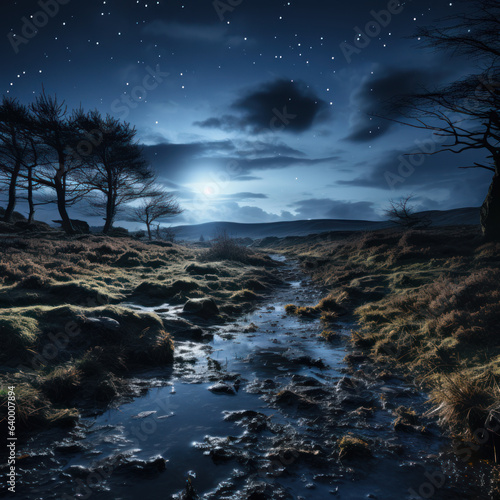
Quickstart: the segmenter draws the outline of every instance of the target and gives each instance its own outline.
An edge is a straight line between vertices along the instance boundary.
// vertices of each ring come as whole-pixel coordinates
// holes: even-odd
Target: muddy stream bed
[[[353,325],[341,326],[345,339],[330,344],[319,337],[322,327],[319,321],[285,315],[284,304],[316,304],[322,294],[300,270],[295,262],[286,262],[278,271],[287,284],[276,289],[258,309],[233,323],[208,328],[205,340],[195,341],[175,337],[176,358],[173,367],[136,374],[131,381],[138,391],[138,396],[104,412],[85,414],[74,429],[44,431],[19,444],[18,481],[15,499],[161,499],[180,498],[189,480],[201,499],[371,499],[397,500],[425,498],[444,499],[472,499],[487,498],[478,488],[482,474],[480,464],[470,467],[453,455],[451,442],[442,436],[435,422],[421,418],[411,426],[394,429],[395,408],[412,407],[419,415],[427,409],[424,395],[401,379],[383,377],[360,356],[353,355],[345,340]],[[369,447],[344,449],[340,458],[339,439],[346,435],[363,439]],[[178,311],[168,305],[142,310],[169,310],[158,314],[168,320]],[[343,360],[351,352],[350,361]]]

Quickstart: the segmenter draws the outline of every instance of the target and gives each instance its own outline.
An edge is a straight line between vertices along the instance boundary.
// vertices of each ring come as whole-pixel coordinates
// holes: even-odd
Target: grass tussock
[[[445,378],[442,384],[432,392],[431,400],[434,404],[433,412],[438,414],[443,424],[466,435],[470,439],[474,439],[477,432],[483,429],[487,430],[500,423],[500,390],[494,382],[477,379],[473,379],[457,373]],[[497,435],[496,431],[491,437]]]

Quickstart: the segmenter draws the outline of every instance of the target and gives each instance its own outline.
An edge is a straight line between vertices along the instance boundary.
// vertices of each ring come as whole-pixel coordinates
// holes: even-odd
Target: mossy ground
[[[468,226],[405,231],[393,230],[346,234],[332,233],[303,238],[297,238],[274,241],[271,247],[273,251],[289,253],[300,258],[303,267],[318,282],[332,291],[315,307],[287,306],[287,312],[304,316],[322,314],[330,329],[334,329],[335,315],[351,316],[360,324],[351,339],[353,345],[369,354],[374,361],[389,369],[398,369],[419,381],[431,392],[431,399],[441,420],[461,436],[471,436],[479,426],[487,427],[500,404],[499,384],[500,370],[500,243],[485,242],[477,228]]]
[[[18,394],[19,429],[73,420],[78,412],[72,406],[108,402],[125,389],[125,374],[134,368],[170,364],[173,358],[172,338],[158,315],[136,311],[125,306],[130,303],[152,306],[164,304],[181,304],[192,298],[209,297],[215,300],[222,314],[217,320],[222,322],[227,314],[238,313],[254,306],[255,301],[262,297],[251,290],[264,290],[276,283],[276,279],[267,268],[274,265],[266,256],[247,250],[243,251],[244,256],[257,265],[223,259],[205,263],[207,250],[164,242],[150,244],[127,238],[113,238],[93,235],[67,238],[58,234],[38,236],[0,235],[0,327],[2,342],[0,357],[0,421],[6,417],[6,386],[15,384]]]

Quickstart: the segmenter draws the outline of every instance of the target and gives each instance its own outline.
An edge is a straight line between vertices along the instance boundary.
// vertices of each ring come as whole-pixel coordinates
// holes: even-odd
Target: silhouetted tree
[[[390,221],[406,229],[417,228],[423,228],[428,227],[431,223],[430,219],[420,214],[415,213],[415,208],[411,205],[411,201],[414,197],[413,195],[409,195],[398,200],[389,200],[390,206],[385,212],[386,215]]]
[[[0,171],[1,175],[8,187],[8,200],[3,219],[6,222],[10,222],[17,202],[17,190],[21,173],[24,166],[28,164],[31,151],[32,143],[29,137],[29,127],[30,119],[28,109],[16,100],[12,98],[4,96],[0,104]]]
[[[488,162],[475,164],[461,168],[480,168],[493,172],[493,178],[486,198],[481,209],[481,224],[483,233],[487,238],[500,239],[500,36],[500,2],[496,0],[475,0],[471,2],[464,2],[465,12],[449,17],[441,24],[420,29],[416,34],[426,42],[426,46],[464,56],[475,60],[479,67],[479,71],[438,89],[396,99],[395,103],[398,109],[407,109],[403,114],[405,118],[397,121],[416,128],[432,131],[440,143],[436,150],[426,154],[433,154],[445,151],[459,153],[469,150],[487,151]]]
[[[168,193],[162,189],[157,189],[141,201],[140,205],[131,209],[131,220],[136,221],[140,221],[146,225],[149,240],[152,240],[152,236],[151,227],[154,222],[179,214],[183,211],[180,207],[174,196],[170,193]]]
[[[104,119],[97,110],[86,113],[80,109],[74,113],[74,121],[83,141],[88,144],[87,150],[83,156],[85,166],[79,172],[79,178],[90,190],[99,192],[101,196],[96,200],[90,201],[98,213],[104,212],[105,216],[104,234],[108,233],[118,212],[122,205],[142,197],[149,190],[154,179],[154,175],[143,157],[141,147],[135,142],[136,130],[127,123],[123,123],[108,115]]]
[[[43,92],[30,107],[34,117],[32,128],[38,152],[39,167],[33,177],[34,181],[45,187],[55,190],[57,207],[62,221],[62,227],[65,232],[71,235],[74,231],[67,210],[68,205],[75,203],[87,192],[72,178],[72,174],[82,166],[81,160],[67,153],[77,147],[78,136],[76,132],[75,124],[67,117],[67,109],[63,102],[59,103],[56,96],[48,96]]]

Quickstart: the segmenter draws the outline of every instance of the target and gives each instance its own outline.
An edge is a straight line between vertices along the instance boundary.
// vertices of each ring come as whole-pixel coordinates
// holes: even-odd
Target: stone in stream
[[[145,418],[149,416],[157,413],[157,411],[144,411],[132,417],[134,419],[140,419]]]
[[[299,375],[300,374],[295,374],[291,377],[291,381],[296,384],[301,386],[312,387],[320,387],[324,385],[324,384],[315,378],[314,377]]]
[[[288,389],[284,389],[277,394],[274,398],[274,403],[278,404],[282,406],[296,406],[300,409],[308,409],[316,406],[318,404],[316,402],[303,396],[303,395]]]
[[[85,318],[85,323],[89,323],[94,326],[103,330],[117,330],[120,328],[120,324],[117,320],[107,317],[100,317],[94,318],[89,317]]]
[[[246,427],[248,431],[253,432],[260,432],[268,428],[268,422],[269,418],[267,415],[251,410],[244,410],[240,411],[224,411],[225,415],[224,420],[226,421],[237,422],[242,425]]]
[[[219,315],[219,310],[213,298],[201,298],[199,299],[189,299],[186,303],[183,308],[183,312],[199,316],[206,318],[210,318]]]
[[[208,390],[214,393],[222,394],[235,395],[236,395],[237,392],[234,386],[226,383],[220,382],[217,383],[212,385],[208,387]]]

